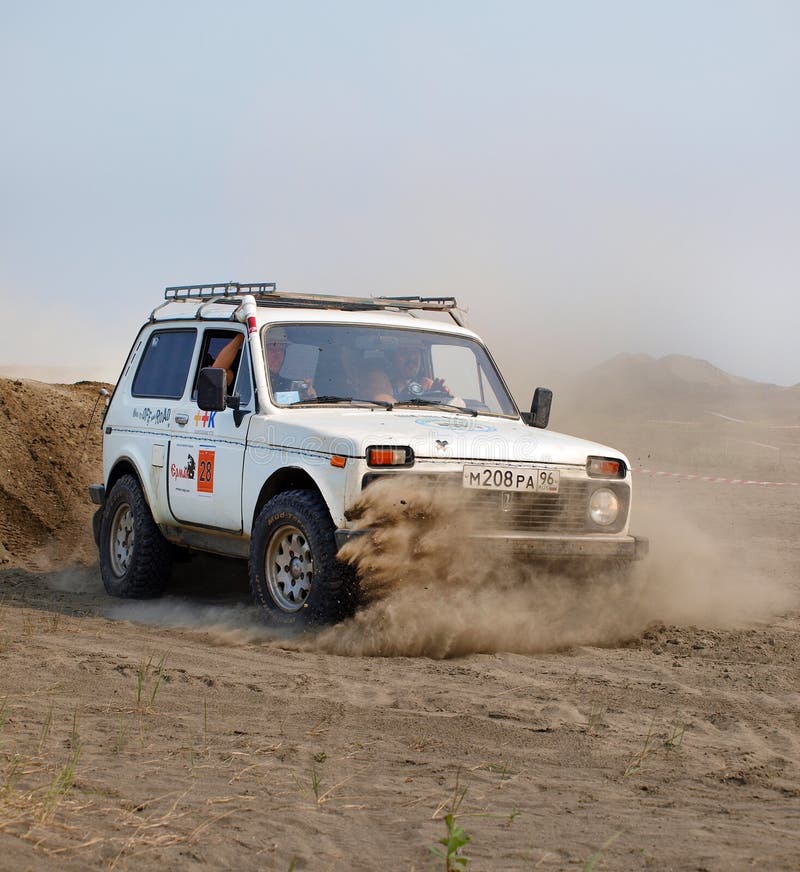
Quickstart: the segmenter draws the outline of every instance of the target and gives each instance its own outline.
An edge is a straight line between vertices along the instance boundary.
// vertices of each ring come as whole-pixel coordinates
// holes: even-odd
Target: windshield
[[[388,408],[429,406],[473,415],[484,414],[517,417],[517,411],[495,367],[482,346],[471,338],[429,331],[337,324],[287,324],[268,328],[263,336],[270,388],[274,402],[280,406],[327,404],[382,406]]]

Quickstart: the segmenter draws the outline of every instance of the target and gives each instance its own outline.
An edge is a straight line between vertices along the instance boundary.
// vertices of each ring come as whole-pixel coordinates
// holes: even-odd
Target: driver
[[[400,400],[413,398],[427,392],[436,391],[452,396],[452,392],[445,384],[443,378],[430,378],[424,374],[423,365],[422,344],[418,341],[404,339],[395,351],[394,358],[394,375],[392,379],[392,385],[395,396]]]
[[[410,338],[401,340],[393,355],[393,372],[390,378],[382,369],[375,369],[367,373],[368,391],[372,399],[385,402],[405,401],[419,397],[428,392],[437,391],[452,397],[452,392],[446,385],[443,378],[432,378],[424,375],[423,364],[422,343]]]

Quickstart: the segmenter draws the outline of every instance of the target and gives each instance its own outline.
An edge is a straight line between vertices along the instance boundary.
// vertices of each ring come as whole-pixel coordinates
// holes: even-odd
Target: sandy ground
[[[474,869],[800,869],[800,542],[796,533],[800,490],[637,477],[637,531],[651,537],[653,553],[632,588],[605,582],[579,585],[524,572],[516,584],[498,583],[472,564],[452,573],[445,590],[422,585],[411,595],[399,585],[346,624],[309,639],[279,638],[263,627],[251,606],[242,564],[208,558],[180,566],[168,597],[138,604],[111,600],[104,593],[84,527],[90,512],[79,489],[97,474],[98,451],[91,448],[64,494],[50,484],[59,511],[38,511],[34,530],[24,527],[26,486],[19,469],[39,469],[21,432],[5,443],[0,588],[0,869],[173,868],[426,870],[446,867],[431,851],[445,835],[448,811],[471,839],[464,849]],[[8,426],[45,405],[46,390],[33,383],[5,384]],[[97,387],[63,390],[73,421],[88,420]],[[37,419],[46,442],[66,439],[54,414],[52,423]]]

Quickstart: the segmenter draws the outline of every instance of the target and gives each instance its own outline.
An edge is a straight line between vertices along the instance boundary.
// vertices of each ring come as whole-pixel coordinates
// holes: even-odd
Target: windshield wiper
[[[395,407],[410,406],[417,406],[438,407],[470,415],[474,417],[478,416],[478,411],[475,409],[455,405],[439,401],[422,399],[423,398],[415,398],[410,400],[394,403]]]
[[[293,406],[312,404],[364,403],[379,406],[391,410],[393,405],[390,402],[368,399],[327,395],[322,395],[316,397],[304,399],[291,404]]]

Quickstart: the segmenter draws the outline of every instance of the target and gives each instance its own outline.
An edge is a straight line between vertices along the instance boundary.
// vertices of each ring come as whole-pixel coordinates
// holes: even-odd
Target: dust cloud
[[[491,528],[491,518],[472,519],[463,509],[463,495],[457,490],[441,489],[411,490],[401,479],[373,484],[358,506],[360,528],[378,528],[350,542],[340,555],[358,569],[365,603],[352,619],[296,644],[302,649],[349,656],[425,656],[437,659],[500,651],[524,654],[550,652],[581,645],[613,646],[634,638],[653,622],[730,626],[775,613],[788,606],[788,597],[773,581],[753,580],[715,542],[687,520],[677,525],[670,509],[639,513],[639,530],[651,536],[652,557],[634,566],[633,572],[598,570],[579,578],[532,565],[529,560],[471,537],[481,525]]]
[[[650,619],[681,625],[698,625],[717,628],[730,628],[771,618],[797,605],[797,593],[780,572],[778,556],[766,557],[760,554],[758,564],[748,563],[741,552],[734,551],[705,529],[707,518],[686,516],[686,502],[676,495],[669,499],[662,494],[658,500],[637,507],[637,526],[648,531],[651,541],[651,552],[645,565],[646,585],[643,591],[642,605]],[[742,531],[743,544],[748,541],[749,534]]]
[[[195,554],[189,562],[177,563],[174,567],[168,596],[151,600],[129,600],[117,601],[106,611],[109,618],[148,625],[167,627],[200,636],[209,644],[221,646],[268,645],[290,639],[298,634],[298,630],[267,624],[261,609],[253,606],[249,591],[245,561],[219,557],[208,554]]]
[[[124,620],[149,626],[159,626],[185,630],[194,634],[199,633],[209,644],[225,646],[265,645],[290,639],[293,634],[281,628],[267,626],[258,611],[248,604],[225,605],[189,603],[182,599],[165,598],[160,600],[118,603],[109,609],[107,616],[114,620]]]
[[[94,567],[69,565],[65,568],[52,572],[46,576],[46,583],[52,590],[65,593],[83,594],[87,593],[101,595],[103,588],[99,574]]]

